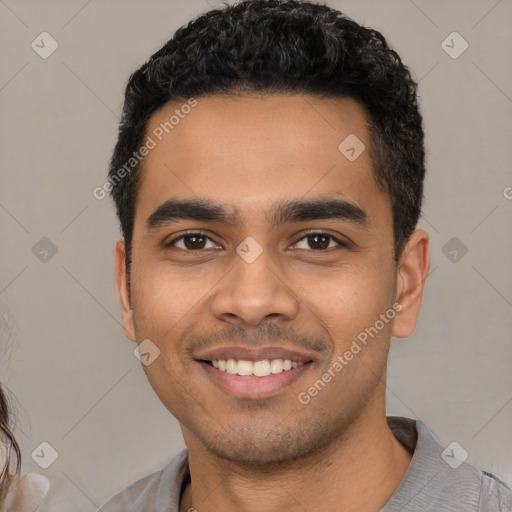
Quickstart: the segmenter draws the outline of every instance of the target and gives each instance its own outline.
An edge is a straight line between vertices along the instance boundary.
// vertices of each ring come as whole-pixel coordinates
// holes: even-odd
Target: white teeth
[[[267,359],[254,362],[247,360],[236,360],[232,359],[222,360],[212,360],[211,362],[213,366],[221,371],[224,371],[230,374],[237,374],[243,376],[250,376],[263,377],[268,376],[271,374],[277,374],[303,365],[303,363],[289,360],[276,359],[270,360]]]
[[[271,373],[274,374],[280,373],[283,369],[283,361],[279,359],[275,359],[271,361],[270,365],[271,369]]]
[[[239,360],[238,363],[237,369],[237,373],[240,375],[252,375],[253,371],[253,363],[250,361],[243,360]]]
[[[233,359],[228,359],[226,362],[226,369],[227,373],[232,374],[236,374],[237,372],[237,361]]]
[[[255,376],[262,377],[270,375],[271,371],[270,368],[270,364],[269,360],[261,360],[263,361],[258,361],[253,364],[253,373]]]

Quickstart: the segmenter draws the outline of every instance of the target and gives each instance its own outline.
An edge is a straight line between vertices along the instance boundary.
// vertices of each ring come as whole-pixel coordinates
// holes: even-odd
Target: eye
[[[337,245],[342,247],[346,247],[347,245],[332,235],[328,233],[318,232],[310,233],[300,239],[295,245],[296,246],[301,243],[306,244],[308,247],[297,247],[300,249],[306,249],[309,247],[315,251],[319,251],[328,249],[333,248],[330,241],[334,241]]]
[[[174,247],[189,252],[206,250],[218,247],[213,240],[205,234],[200,232],[192,232],[181,235],[165,244],[166,247]],[[319,232],[314,232],[308,234],[297,241],[294,245],[295,248],[302,249],[311,249],[314,251],[323,251],[337,247],[346,247],[348,245],[329,233]],[[208,242],[212,243],[214,247],[207,247]],[[299,244],[303,244],[302,248]]]
[[[199,251],[204,249],[213,248],[211,247],[205,247],[208,241],[214,243],[213,240],[204,234],[199,232],[192,232],[180,236],[176,238],[165,244],[166,247],[176,247],[183,250],[190,251]],[[182,243],[181,248],[177,243]]]

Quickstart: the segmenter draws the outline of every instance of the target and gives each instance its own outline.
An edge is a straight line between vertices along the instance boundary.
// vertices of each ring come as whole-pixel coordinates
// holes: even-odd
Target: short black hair
[[[245,0],[238,3],[209,11],[180,28],[171,39],[135,72],[129,78],[118,136],[109,170],[109,183],[126,245],[126,261],[128,274],[131,266],[131,246],[135,213],[135,202],[140,181],[140,163],[132,157],[143,143],[150,117],[168,102],[215,95],[293,93],[314,95],[323,98],[353,98],[365,108],[371,138],[370,151],[376,181],[381,189],[389,194],[392,203],[395,257],[397,261],[421,214],[425,171],[424,135],[417,97],[417,83],[412,79],[408,69],[380,32],[360,25],[339,11],[322,4],[296,0]],[[133,162],[132,168],[126,173],[126,163]]]

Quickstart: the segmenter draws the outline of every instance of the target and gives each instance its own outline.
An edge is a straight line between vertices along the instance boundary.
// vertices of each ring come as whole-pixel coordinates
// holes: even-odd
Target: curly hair
[[[353,98],[365,108],[371,140],[369,151],[377,184],[391,198],[395,255],[397,261],[421,214],[425,170],[424,135],[417,97],[417,84],[400,58],[378,31],[360,25],[339,11],[324,5],[298,0],[246,0],[204,14],[177,30],[174,36],[129,77],[117,141],[110,164],[107,183],[116,208],[126,246],[126,270],[130,273],[131,247],[137,191],[140,183],[140,164],[135,165],[121,181],[117,174],[142,144],[150,117],[168,101],[214,95],[224,95],[288,93],[317,95],[321,98]]]
[[[6,494],[11,474],[10,470],[13,461],[12,457],[14,450],[15,470],[15,474],[20,473],[21,461],[21,454],[20,449],[10,427],[9,420],[9,410],[6,395],[0,385],[0,444],[2,444],[5,454],[5,460],[0,461],[0,505],[2,504]]]

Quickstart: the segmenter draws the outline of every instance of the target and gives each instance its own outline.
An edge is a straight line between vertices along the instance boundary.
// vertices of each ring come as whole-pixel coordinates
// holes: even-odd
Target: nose
[[[270,251],[264,250],[254,261],[249,262],[235,253],[233,257],[233,268],[221,282],[211,300],[211,309],[214,316],[224,321],[236,324],[259,325],[262,320],[268,317],[279,317],[285,320],[291,320],[297,316],[301,302],[295,295],[284,272],[279,270],[280,266],[272,257]]]

